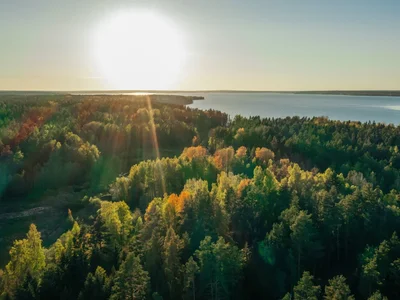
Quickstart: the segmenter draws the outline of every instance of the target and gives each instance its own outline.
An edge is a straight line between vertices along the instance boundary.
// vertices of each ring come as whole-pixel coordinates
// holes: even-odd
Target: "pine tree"
[[[28,241],[27,245],[29,249],[29,262],[28,271],[32,277],[38,279],[42,273],[45,266],[45,257],[44,250],[42,246],[41,234],[37,230],[36,226],[32,223],[29,230],[27,234],[27,241]]]
[[[241,279],[241,275],[247,253],[240,251],[237,247],[225,242],[221,236],[216,243],[212,243],[211,239],[208,235],[201,243],[199,248],[195,253],[200,263],[200,271],[199,278],[202,292],[210,299],[230,298],[235,290],[237,282]]]
[[[170,227],[167,232],[163,245],[163,262],[165,275],[168,283],[169,292],[172,300],[178,298],[181,293],[181,275],[180,252],[183,247],[183,243],[172,227]]]
[[[194,261],[192,256],[191,256],[188,261],[185,265],[185,290],[187,290],[187,291],[191,290],[192,299],[195,300],[196,298],[196,286],[195,284],[196,280],[196,276],[199,272],[199,267],[195,261]]]
[[[139,257],[133,255],[133,253],[129,253],[125,261],[121,265],[116,275],[112,289],[112,293],[111,300],[130,300],[145,299],[148,291],[149,280],[148,273],[144,271],[141,265]]]
[[[105,300],[109,298],[110,294],[110,281],[105,271],[102,267],[98,266],[94,274],[90,272],[87,277],[83,288],[79,296],[80,300],[88,299]]]
[[[369,297],[368,300],[388,300],[388,298],[384,296],[378,291],[377,291]]]
[[[319,251],[319,245],[316,241],[316,231],[314,227],[311,219],[311,215],[307,215],[305,211],[300,211],[299,213],[290,227],[291,231],[291,236],[293,247],[296,252],[297,258],[297,266],[298,278],[300,274],[301,264],[301,258],[307,254],[309,255],[312,251]]]
[[[305,271],[297,284],[294,288],[294,300],[318,300],[320,293],[320,286],[315,286],[313,282],[314,278],[309,272]]]
[[[325,288],[325,292],[324,299],[327,300],[353,300],[354,298],[351,294],[350,288],[349,287],[346,283],[346,279],[344,276],[340,275],[329,280],[329,284]]]
[[[34,278],[28,273],[25,277],[22,283],[17,286],[15,291],[14,294],[14,299],[23,300],[34,299],[38,298],[39,294],[39,288],[38,281]]]

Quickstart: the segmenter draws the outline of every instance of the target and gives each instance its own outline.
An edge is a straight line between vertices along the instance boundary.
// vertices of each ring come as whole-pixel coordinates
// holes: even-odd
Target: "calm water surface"
[[[188,107],[203,109],[213,109],[222,111],[229,114],[232,118],[238,114],[248,117],[250,116],[273,117],[300,116],[312,117],[317,116],[326,116],[333,120],[340,120],[345,121],[349,120],[366,122],[371,121],[387,123],[400,124],[400,97],[360,96],[330,95],[290,94],[268,93],[185,93],[185,95],[195,95],[204,96],[206,99],[196,101]]]

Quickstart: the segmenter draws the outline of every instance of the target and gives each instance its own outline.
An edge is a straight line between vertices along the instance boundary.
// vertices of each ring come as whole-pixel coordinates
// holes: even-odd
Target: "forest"
[[[333,121],[323,117],[306,118],[294,117],[280,118],[232,117],[215,110],[203,111],[142,96],[48,95],[0,96],[0,249],[0,299],[154,299],[335,299],[400,299],[400,127],[389,124]]]

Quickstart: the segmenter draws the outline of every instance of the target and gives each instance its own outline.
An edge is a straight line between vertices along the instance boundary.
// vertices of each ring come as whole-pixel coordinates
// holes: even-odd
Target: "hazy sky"
[[[400,89],[400,0],[354,0],[316,1],[299,0],[289,1],[249,0],[237,1],[209,0],[166,0],[162,1],[84,0],[0,0],[0,90],[70,90],[115,88],[108,84],[93,58],[92,36],[98,27],[111,15],[120,11],[147,8],[171,20],[179,31],[187,54],[180,75],[170,89],[300,90],[353,89]],[[131,89],[141,89],[133,83]]]

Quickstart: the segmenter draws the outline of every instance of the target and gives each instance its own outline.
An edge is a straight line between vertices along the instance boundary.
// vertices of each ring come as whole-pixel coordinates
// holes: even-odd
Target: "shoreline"
[[[26,101],[30,101],[45,100],[54,101],[66,99],[72,99],[80,101],[91,100],[111,100],[113,99],[118,100],[141,101],[148,101],[155,102],[163,104],[184,105],[189,105],[194,103],[194,101],[200,100],[204,100],[203,96],[180,95],[156,94],[108,94],[104,93],[100,94],[73,94],[69,93],[61,94],[63,93],[55,94],[50,93],[44,94],[31,94],[27,93],[23,94],[0,93],[0,101],[12,101],[15,99],[25,99]]]
[[[270,91],[238,90],[106,90],[60,91],[35,91],[23,90],[19,91],[13,90],[0,90],[0,95],[38,95],[100,95],[146,95],[179,96],[176,94],[191,93],[205,94],[212,93],[236,93],[241,94],[246,93],[250,93],[291,94],[327,95],[336,95],[359,96],[377,96],[400,97],[400,90],[328,90],[290,91]],[[193,100],[200,100],[205,97],[193,96]]]

